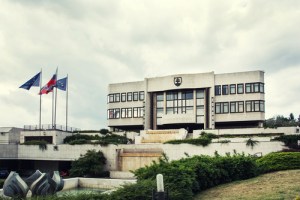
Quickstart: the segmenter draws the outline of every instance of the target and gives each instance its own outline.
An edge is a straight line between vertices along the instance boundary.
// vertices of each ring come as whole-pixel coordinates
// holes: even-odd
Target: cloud
[[[220,73],[255,70],[264,70],[267,89],[266,97],[267,99],[266,116],[272,116],[276,114],[284,114],[288,109],[282,108],[288,101],[290,112],[299,112],[299,107],[293,103],[300,96],[295,92],[299,65],[299,42],[300,28],[294,24],[300,18],[300,1],[272,1],[264,2],[256,0],[204,1],[185,1],[181,0],[151,1],[136,0],[120,1],[111,0],[107,1],[52,1],[48,0],[36,1],[3,0],[0,7],[0,64],[1,68],[0,79],[0,98],[2,114],[0,118],[2,125],[20,126],[37,123],[38,96],[35,90],[25,91],[17,88],[43,68],[43,83],[49,80],[58,66],[59,79],[69,74],[69,125],[86,129],[99,129],[106,126],[106,103],[107,87],[109,83],[136,81],[149,77],[181,73],[210,72]],[[43,103],[43,123],[51,123],[51,96],[45,96]],[[275,88],[282,74],[289,79],[284,82],[286,93],[293,96],[293,102],[279,94]],[[57,123],[65,124],[64,93],[60,92]],[[25,116],[16,120],[15,115]]]

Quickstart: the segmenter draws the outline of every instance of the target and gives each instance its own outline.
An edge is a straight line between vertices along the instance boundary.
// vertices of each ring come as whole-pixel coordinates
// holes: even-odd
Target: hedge
[[[264,156],[256,161],[258,165],[262,171],[262,173],[270,172],[274,171],[287,170],[296,169],[300,169],[300,152],[274,152],[276,153],[271,153]]]

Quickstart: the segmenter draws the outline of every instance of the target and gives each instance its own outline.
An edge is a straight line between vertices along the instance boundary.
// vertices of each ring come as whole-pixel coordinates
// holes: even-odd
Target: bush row
[[[167,144],[180,144],[185,143],[189,144],[205,146],[209,145],[212,141],[212,139],[217,138],[218,138],[218,136],[214,134],[210,133],[202,132],[199,138],[193,139],[176,140],[171,140],[164,143]]]
[[[67,144],[73,145],[78,144],[98,144],[102,145],[115,144],[127,144],[129,141],[129,139],[124,136],[121,136],[113,134],[108,134],[102,137],[101,137],[98,135],[93,136],[89,135],[85,135],[77,134],[75,135],[69,136],[64,139],[64,143]],[[96,140],[94,141],[92,143],[92,140]]]

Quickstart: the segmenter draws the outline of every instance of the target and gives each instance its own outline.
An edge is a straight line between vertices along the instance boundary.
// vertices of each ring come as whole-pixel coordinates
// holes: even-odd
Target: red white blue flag
[[[56,74],[53,75],[53,76],[46,85],[42,87],[39,93],[39,95],[45,94],[49,94],[47,93],[52,92],[54,87],[56,86],[57,78]]]

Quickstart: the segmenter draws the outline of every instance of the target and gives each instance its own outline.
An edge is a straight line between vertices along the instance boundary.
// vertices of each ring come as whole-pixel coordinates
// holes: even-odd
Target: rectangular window
[[[133,118],[137,118],[138,116],[138,108],[136,107],[134,108],[133,109]]]
[[[239,113],[243,113],[244,111],[244,101],[239,101],[238,104],[238,111]]]
[[[237,101],[235,102],[230,102],[230,113],[243,113],[244,111],[244,102],[242,101]]]
[[[127,95],[127,101],[132,101],[132,92],[128,92]]]
[[[228,95],[228,85],[222,85],[222,95]]]
[[[199,99],[204,99],[204,90],[197,90],[196,93],[196,98]]]
[[[227,102],[218,102],[216,103],[215,104],[215,112],[216,114],[229,113],[229,103]]]
[[[229,111],[229,103],[228,102],[224,102],[223,105],[223,113],[228,113]]]
[[[230,87],[230,94],[236,94],[236,84],[231,84]]]
[[[122,102],[126,102],[126,93],[121,93],[121,100]]]
[[[120,109],[118,108],[114,109],[108,109],[108,119],[116,119],[120,118]]]
[[[215,88],[215,96],[220,95],[221,95],[221,85],[216,85]]]
[[[215,112],[216,114],[220,114],[221,112],[221,103],[215,103]]]
[[[244,92],[244,84],[237,84],[237,93],[239,94],[243,94]]]
[[[127,113],[126,118],[132,118],[132,108],[127,108]]]
[[[113,103],[114,101],[114,95],[113,94],[109,94],[109,103]]]
[[[264,93],[264,83],[260,83],[260,92],[263,93]]]
[[[252,84],[254,85],[254,92],[257,93],[260,91],[260,85],[261,84],[257,83]]]
[[[133,101],[138,101],[138,92],[133,92]]]
[[[230,102],[230,113],[236,113],[237,112],[236,109],[236,103],[238,102]]]
[[[251,101],[246,101],[246,112],[264,112],[264,101],[262,100],[249,100]]]
[[[156,97],[157,101],[163,101],[164,99],[164,94],[162,93],[158,93]]]
[[[251,93],[252,92],[251,88],[251,84],[250,83],[246,83],[245,85],[245,89],[246,93]]]
[[[140,91],[139,94],[139,100],[142,101],[144,100],[144,91]]]
[[[126,110],[127,109],[123,108],[121,110],[121,118],[125,118],[126,116]]]
[[[116,93],[115,96],[115,102],[120,102],[120,93]]]

